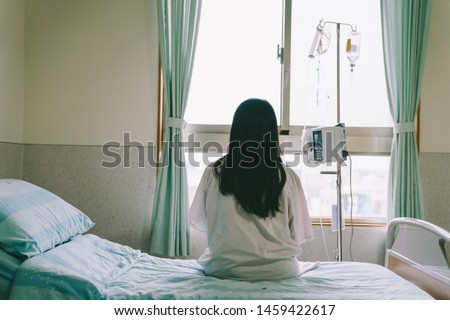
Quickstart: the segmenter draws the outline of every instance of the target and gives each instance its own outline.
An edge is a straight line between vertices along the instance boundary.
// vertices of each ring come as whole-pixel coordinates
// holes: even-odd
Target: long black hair
[[[215,174],[218,178],[220,191],[224,195],[233,195],[240,206],[247,212],[263,218],[274,217],[280,209],[280,197],[286,181],[286,174],[282,163],[280,151],[276,117],[273,109],[268,101],[257,99],[248,99],[241,103],[235,112],[230,133],[230,141],[227,154],[215,162]]]

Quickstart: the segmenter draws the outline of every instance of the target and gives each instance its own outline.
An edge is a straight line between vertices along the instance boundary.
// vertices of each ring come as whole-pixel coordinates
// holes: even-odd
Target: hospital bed
[[[311,266],[311,262],[299,262],[301,269],[306,271],[299,278],[277,281],[245,282],[219,279],[205,275],[201,266],[194,260],[171,259],[152,256],[126,246],[106,240],[87,232],[93,225],[92,221],[83,213],[55,195],[41,188],[20,180],[2,179],[0,183],[0,298],[5,299],[202,299],[304,299],[312,300],[341,299],[407,299],[433,299],[434,292],[416,285],[416,274],[411,272],[406,275],[392,262],[394,258],[440,282],[443,290],[435,298],[448,298],[449,281],[448,270],[439,264],[422,264],[404,256],[406,246],[397,246],[395,237],[407,238],[412,228],[423,228],[427,231],[439,230],[439,250],[448,256],[448,233],[429,224],[423,224],[416,220],[406,220],[408,227],[406,234],[402,231],[394,231],[398,226],[402,226],[402,220],[395,220],[393,227],[389,226],[387,256],[387,268],[379,265],[359,262],[320,262],[319,266],[307,271]],[[443,273],[436,273],[435,267],[443,268]]]

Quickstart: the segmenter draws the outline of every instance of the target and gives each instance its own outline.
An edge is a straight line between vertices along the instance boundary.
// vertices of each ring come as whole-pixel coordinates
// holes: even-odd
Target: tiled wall
[[[450,153],[421,153],[420,160],[425,208],[425,219],[430,222],[435,224],[447,230],[450,230],[450,172],[449,168],[450,158]]]
[[[131,165],[128,169],[122,166],[114,168],[105,168],[101,166],[103,160],[110,162],[110,158],[104,156],[100,146],[77,146],[25,145],[23,179],[47,189],[55,193],[87,214],[97,224],[91,231],[98,236],[148,252],[151,213],[154,191],[156,169],[146,164],[144,168],[139,168],[138,157],[133,155],[136,150],[131,150]],[[119,148],[122,158],[127,149]]]
[[[22,176],[23,164],[23,150],[24,148],[22,144],[10,143],[0,142],[0,178],[8,178],[21,179],[23,175]]]

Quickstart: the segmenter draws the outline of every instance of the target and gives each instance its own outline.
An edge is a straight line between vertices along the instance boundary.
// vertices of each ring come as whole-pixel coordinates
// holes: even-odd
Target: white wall
[[[24,49],[24,27],[25,23],[24,19],[25,5],[24,0],[1,0],[0,3],[0,141],[20,143],[23,142],[23,126],[24,104],[24,74],[25,70]]]
[[[450,117],[450,34],[450,1],[446,0],[434,0],[433,4],[426,60],[423,81],[421,99],[421,110],[420,119],[421,123],[420,136],[420,147],[421,153],[450,153],[450,141],[449,137]]]
[[[25,143],[39,144],[88,145],[101,145],[108,141],[122,141],[123,132],[130,132],[132,139],[144,143],[156,140],[156,122],[158,82],[158,48],[156,6],[156,0],[26,0],[26,52],[25,129],[24,137]]]

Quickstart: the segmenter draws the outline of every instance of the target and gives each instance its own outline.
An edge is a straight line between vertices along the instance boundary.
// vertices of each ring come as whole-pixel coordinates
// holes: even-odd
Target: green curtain
[[[423,219],[424,211],[423,196],[416,139],[414,133],[414,120],[418,108],[428,34],[432,0],[381,0],[381,11],[383,44],[388,95],[391,114],[394,121],[394,137],[392,145],[389,181],[388,216],[388,221],[396,217],[410,217]]]
[[[188,195],[186,169],[184,163],[184,153],[182,147],[182,131],[184,124],[183,118],[189,90],[194,59],[200,14],[201,0],[158,0],[157,5],[160,48],[164,87],[164,108],[163,113],[165,117],[164,123],[163,144],[161,156],[161,166],[159,167],[152,214],[150,241],[150,253],[162,256],[185,256],[190,254],[190,236],[188,216]]]

